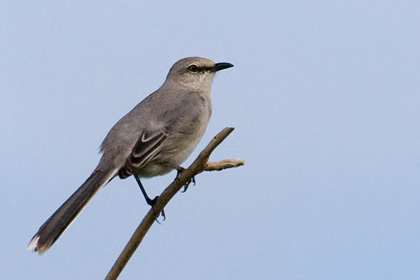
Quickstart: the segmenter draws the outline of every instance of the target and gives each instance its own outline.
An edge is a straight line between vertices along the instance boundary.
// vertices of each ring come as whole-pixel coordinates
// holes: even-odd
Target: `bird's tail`
[[[67,228],[72,223],[94,195],[103,187],[115,176],[115,170],[103,171],[96,169],[91,175],[63,204],[39,229],[30,242],[27,249],[32,250],[41,254],[48,250]]]

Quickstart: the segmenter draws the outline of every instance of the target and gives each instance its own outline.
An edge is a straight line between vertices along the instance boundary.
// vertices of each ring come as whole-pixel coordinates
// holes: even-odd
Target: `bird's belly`
[[[180,166],[189,156],[197,145],[199,141],[189,142],[189,145],[182,149],[176,149],[178,150],[173,152],[169,151],[165,152],[165,156],[159,156],[138,171],[138,175],[141,177],[152,177],[166,174],[170,172]]]
[[[195,131],[190,131],[190,133],[183,134],[179,134],[175,137],[171,135],[163,144],[162,149],[157,156],[137,173],[141,177],[151,177],[166,174],[178,167],[189,157],[196,147],[201,139],[206,129],[208,123],[209,117],[204,117],[201,125],[197,126],[199,128]]]

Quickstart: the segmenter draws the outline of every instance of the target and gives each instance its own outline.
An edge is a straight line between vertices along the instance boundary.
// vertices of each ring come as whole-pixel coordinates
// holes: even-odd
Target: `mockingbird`
[[[28,245],[28,250],[36,251],[41,254],[48,250],[78,215],[96,193],[116,176],[124,179],[133,175],[139,185],[148,204],[153,205],[154,200],[149,199],[139,179],[143,177],[151,177],[165,174],[175,169],[182,170],[180,166],[194,150],[205,131],[211,115],[211,86],[216,72],[234,66],[228,62],[215,63],[208,59],[196,57],[180,59],[171,68],[162,86],[143,100],[113,126],[102,143],[100,149],[102,156],[98,165],[90,176],[39,229]]]

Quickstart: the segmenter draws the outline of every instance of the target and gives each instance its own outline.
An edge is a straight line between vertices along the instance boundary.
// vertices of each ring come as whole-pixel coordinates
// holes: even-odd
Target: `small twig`
[[[243,165],[245,161],[239,160],[225,160],[218,162],[208,162],[209,156],[214,150],[234,129],[230,127],[224,129],[215,136],[199,155],[195,161],[186,169],[181,172],[177,177],[161,194],[156,201],[152,209],[149,210],[116,261],[106,277],[105,280],[113,280],[117,278],[137,248],[152,225],[159,216],[171,198],[196,175],[204,171],[222,170],[228,168],[237,167]]]
[[[230,168],[238,167],[244,165],[244,160],[238,159],[231,159],[227,160],[223,160],[218,162],[207,162],[205,165],[204,171],[219,171]]]

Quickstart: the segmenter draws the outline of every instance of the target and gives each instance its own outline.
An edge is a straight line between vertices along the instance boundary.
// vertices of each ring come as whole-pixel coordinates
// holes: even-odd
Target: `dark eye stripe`
[[[214,67],[202,67],[201,70],[206,71],[213,71],[214,69]]]
[[[211,72],[215,70],[214,67],[204,66],[201,67],[196,65],[192,65],[188,67],[188,70],[195,73],[207,71],[210,71]]]

